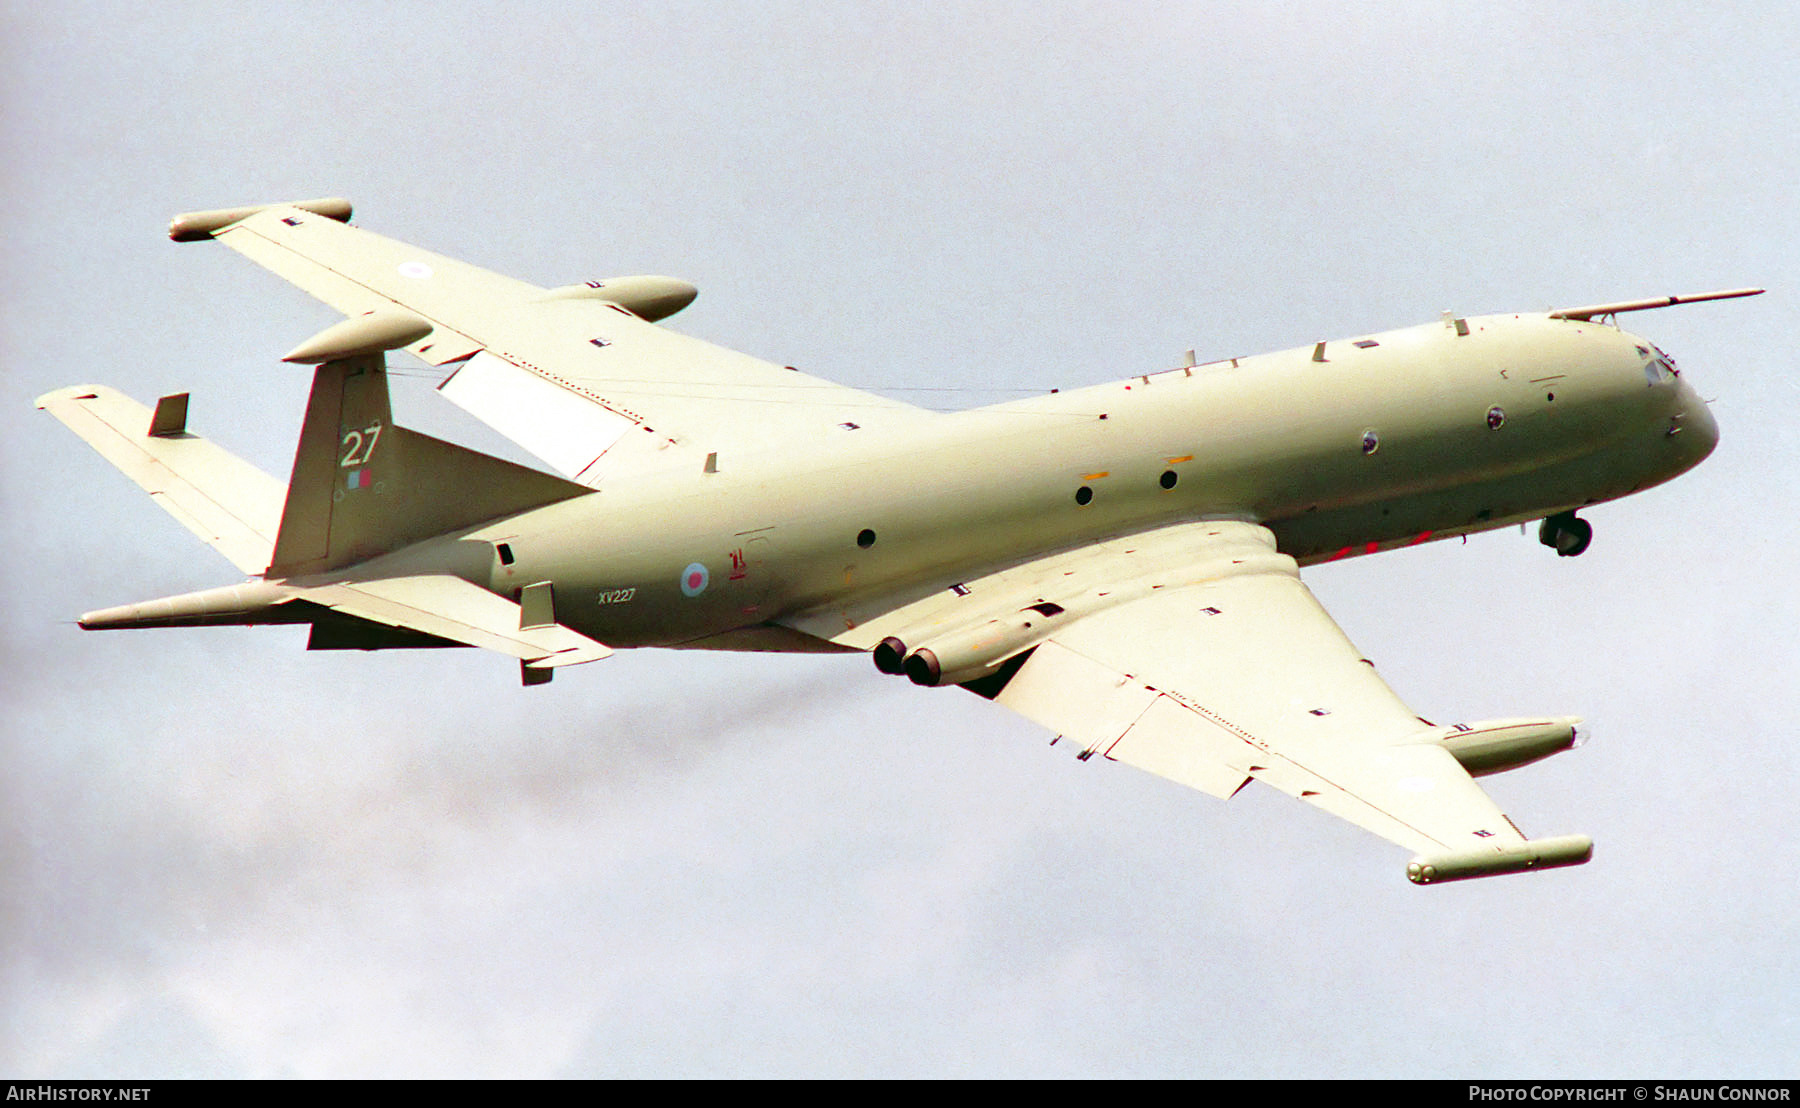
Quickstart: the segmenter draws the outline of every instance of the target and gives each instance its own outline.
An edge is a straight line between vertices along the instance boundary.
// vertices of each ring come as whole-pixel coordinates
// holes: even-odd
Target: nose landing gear
[[[1547,517],[1542,521],[1539,531],[1539,540],[1542,544],[1555,550],[1559,556],[1566,557],[1578,556],[1588,548],[1592,538],[1592,528],[1589,522],[1579,518],[1571,511]]]

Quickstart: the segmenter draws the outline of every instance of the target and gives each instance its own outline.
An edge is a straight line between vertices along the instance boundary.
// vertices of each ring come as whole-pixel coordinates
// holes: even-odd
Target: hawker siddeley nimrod
[[[542,289],[348,226],[350,204],[336,199],[178,215],[171,238],[222,242],[349,316],[285,356],[317,367],[287,486],[186,430],[187,393],[163,397],[152,410],[101,386],[68,387],[38,400],[249,576],[245,583],[86,613],[86,629],[307,623],[312,650],[474,645],[517,657],[527,686],[622,647],[871,652],[876,668],[926,686],[959,685],[1044,725],[1089,757],[1133,765],[1223,798],[1257,779],[1417,852],[1407,871],[1417,884],[1583,863],[1593,848],[1585,836],[1528,839],[1473,781],[1570,748],[1577,719],[1536,717],[1439,726],[1402,704],[1300,581],[1298,567],[1541,519],[1540,539],[1562,556],[1580,554],[1592,534],[1576,510],[1668,480],[1706,458],[1717,438],[1708,408],[1657,347],[1616,328],[1618,313],[1755,293],[1746,290],[1467,318],[1173,370],[956,413],[935,413],[739,354],[657,326],[697,295],[683,280],[637,276]],[[439,391],[562,474],[539,472],[392,423],[385,354],[400,348],[449,372]]]

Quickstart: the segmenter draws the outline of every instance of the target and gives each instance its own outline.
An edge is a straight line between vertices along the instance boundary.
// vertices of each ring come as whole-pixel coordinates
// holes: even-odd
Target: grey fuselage
[[[1468,318],[1161,373],[943,416],[901,433],[848,429],[831,444],[718,459],[711,473],[699,461],[414,546],[360,568],[383,573],[448,570],[506,595],[537,581],[553,582],[556,620],[611,646],[685,646],[736,649],[829,649],[828,644],[775,626],[807,613],[853,610],[858,599],[928,593],[1044,553],[1196,518],[1247,520],[1270,527],[1283,550],[1304,565],[1507,525],[1626,495],[1689,470],[1713,449],[1718,431],[1703,402],[1650,343],[1602,323],[1522,314]]]

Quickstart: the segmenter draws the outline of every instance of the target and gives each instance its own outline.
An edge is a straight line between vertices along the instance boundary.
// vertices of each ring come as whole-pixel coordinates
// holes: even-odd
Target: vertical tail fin
[[[393,424],[383,355],[375,354],[327,362],[316,369],[268,575],[274,577],[323,572],[368,559],[429,537],[594,491],[588,488]]]

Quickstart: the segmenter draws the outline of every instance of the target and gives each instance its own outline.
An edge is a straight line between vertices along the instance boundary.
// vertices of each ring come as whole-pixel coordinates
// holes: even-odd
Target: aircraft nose
[[[1682,387],[1683,392],[1681,410],[1672,420],[1670,433],[1679,437],[1685,450],[1692,453],[1695,463],[1707,457],[1718,444],[1719,429],[1707,403],[1684,381]]]

